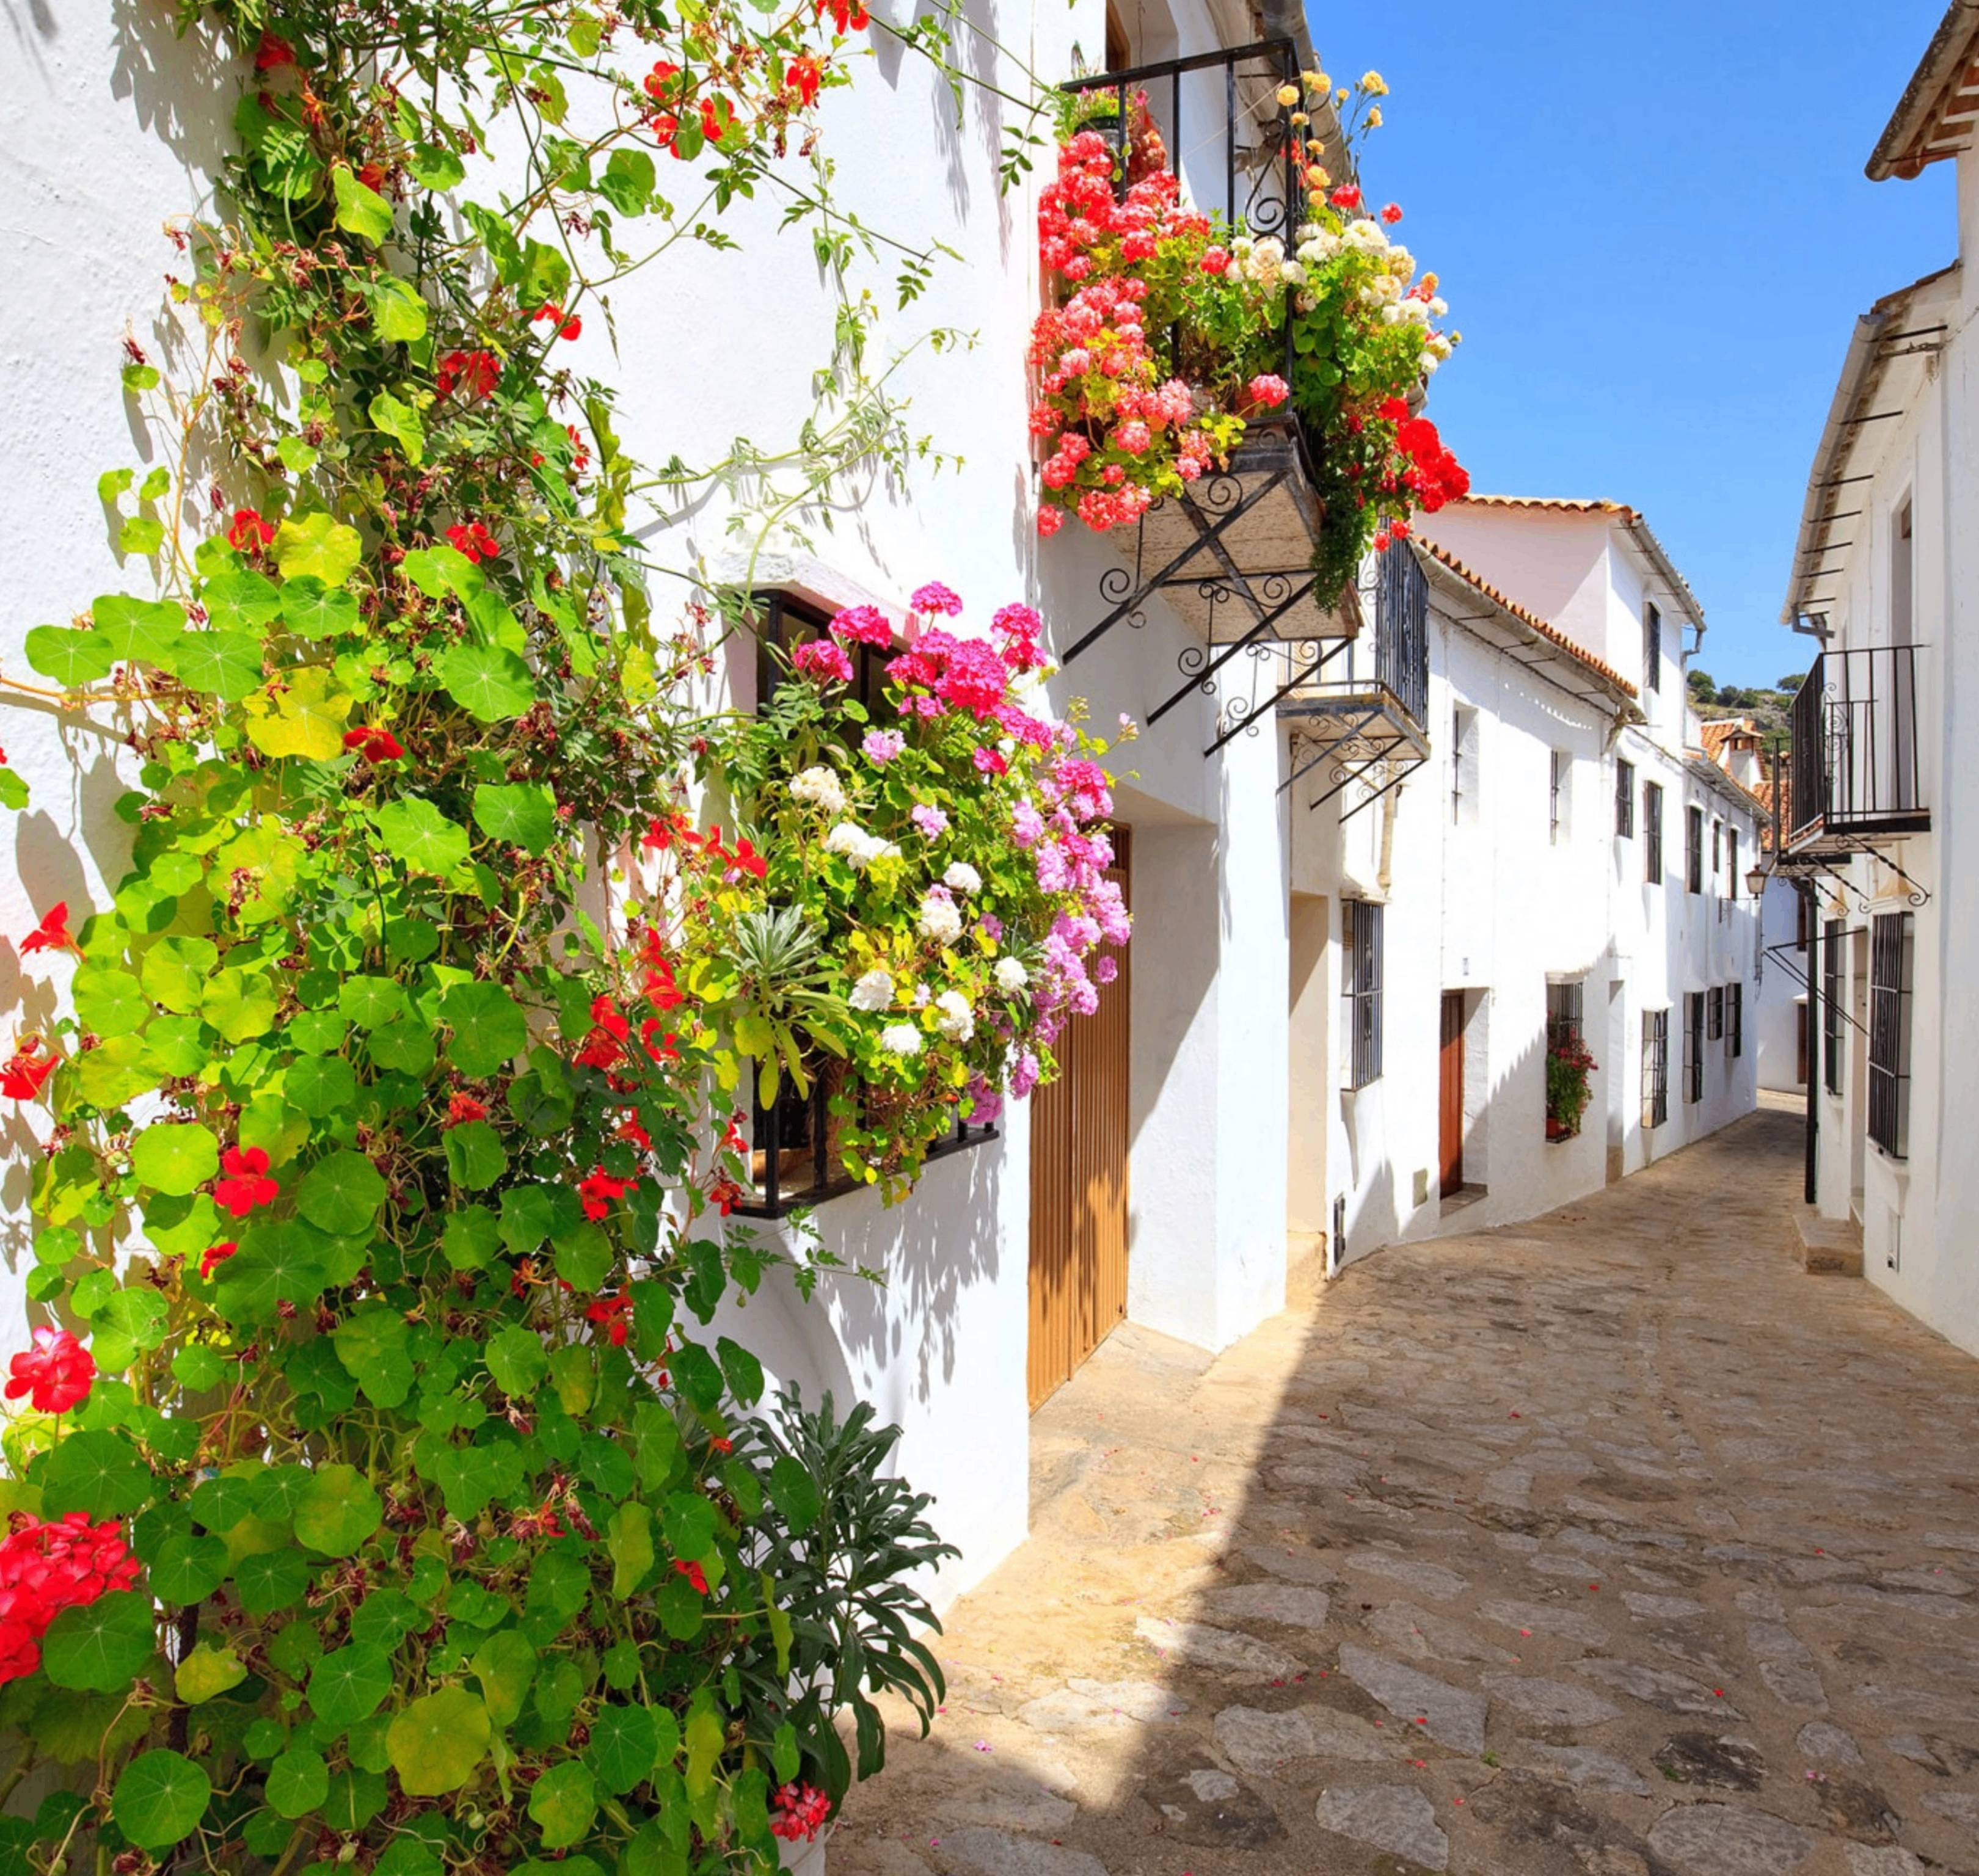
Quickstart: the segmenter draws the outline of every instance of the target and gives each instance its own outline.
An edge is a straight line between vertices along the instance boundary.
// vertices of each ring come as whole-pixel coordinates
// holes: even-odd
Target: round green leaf
[[[537,698],[536,686],[528,666],[517,655],[502,647],[466,642],[455,646],[439,660],[435,669],[448,691],[468,713],[484,724],[504,721],[522,714],[533,706]]]
[[[318,1468],[303,1489],[293,1520],[296,1536],[307,1549],[327,1556],[346,1556],[354,1552],[379,1528],[383,1519],[383,1506],[376,1492],[354,1467],[337,1463]]]
[[[138,1030],[152,1014],[151,1006],[137,978],[124,970],[88,962],[78,969],[72,991],[78,1019],[87,1029],[106,1039],[118,1036]]]
[[[517,1324],[510,1324],[489,1339],[483,1350],[483,1358],[497,1385],[512,1399],[527,1400],[548,1372],[548,1357],[539,1335]]]
[[[310,1583],[310,1569],[304,1556],[291,1547],[240,1559],[234,1569],[234,1581],[243,1611],[251,1616],[265,1616],[298,1602]]]
[[[291,579],[280,590],[281,614],[284,624],[298,635],[314,638],[328,637],[350,631],[357,625],[360,615],[356,599],[346,592],[313,577]]]
[[[159,1749],[141,1753],[128,1765],[117,1782],[112,1796],[111,1814],[123,1835],[142,1849],[156,1851],[173,1847],[193,1832],[212,1796],[210,1778],[202,1768],[177,1752]]]
[[[483,1701],[461,1687],[449,1685],[410,1702],[393,1719],[386,1738],[389,1757],[404,1791],[410,1796],[438,1796],[458,1790],[470,1780],[487,1752],[492,1736],[490,1719]]]
[[[144,989],[148,996],[171,1012],[189,1014],[198,1009],[209,979],[217,966],[218,948],[207,939],[189,936],[168,936],[160,939],[144,956],[141,968]]]
[[[388,1190],[385,1182],[369,1159],[355,1151],[340,1148],[320,1160],[304,1175],[296,1192],[297,1208],[302,1218],[333,1235],[351,1236],[370,1229]]]
[[[519,1632],[510,1628],[492,1634],[472,1658],[472,1670],[479,1680],[491,1716],[502,1725],[511,1725],[519,1715],[536,1669],[535,1649]]]
[[[308,1702],[315,1715],[330,1726],[343,1731],[370,1716],[393,1689],[393,1675],[389,1654],[376,1646],[357,1645],[324,1655],[311,1669],[308,1682]]]
[[[312,1119],[323,1119],[355,1102],[358,1085],[352,1065],[340,1055],[303,1056],[289,1066],[283,1084],[283,1094],[291,1105]]]
[[[589,1830],[597,1810],[596,1787],[591,1772],[580,1762],[566,1760],[549,1768],[532,1787],[528,1802],[528,1813],[539,1827],[542,1846],[548,1849],[565,1848],[581,1841]]]
[[[217,1175],[219,1168],[219,1153],[216,1139],[209,1129],[197,1122],[156,1123],[138,1135],[131,1147],[132,1168],[141,1182],[153,1190],[173,1196],[188,1196]]]
[[[247,1677],[247,1668],[231,1647],[215,1646],[203,1641],[197,1645],[179,1665],[174,1675],[174,1687],[180,1699],[187,1705],[199,1705],[212,1699],[241,1684]]]
[[[555,797],[550,789],[544,784],[481,784],[477,785],[473,796],[472,815],[476,825],[494,841],[522,848],[532,856],[540,855],[549,847],[557,827]]]
[[[336,204],[336,224],[375,244],[386,240],[393,229],[393,212],[390,201],[360,180],[346,164],[340,164],[333,170],[331,178]]]
[[[475,982],[456,985],[446,993],[440,1003],[440,1017],[454,1032],[446,1046],[449,1058],[465,1075],[476,1078],[493,1074],[521,1053],[528,1046],[527,1026],[522,1010],[506,989],[492,983]]]
[[[411,869],[443,876],[452,872],[467,858],[470,842],[466,832],[423,797],[413,797],[392,802],[376,811],[376,821],[380,834],[389,851]]]
[[[326,1762],[319,1752],[293,1747],[278,1755],[270,1765],[266,1778],[266,1798],[270,1806],[284,1818],[298,1819],[320,1807],[328,1795],[329,1777]]]
[[[340,587],[356,565],[362,555],[362,538],[355,529],[336,521],[329,514],[320,512],[282,521],[273,545],[276,559],[284,581],[305,577],[316,578],[328,587]]]
[[[187,633],[177,645],[174,661],[176,675],[188,688],[230,701],[240,701],[259,688],[264,681],[263,642],[244,632],[202,631]]]
[[[46,1632],[43,1642],[43,1667],[54,1685],[81,1692],[111,1692],[121,1690],[153,1661],[157,1645],[151,1597],[133,1592],[113,1592],[88,1605],[64,1609]]]
[[[105,1429],[71,1433],[50,1452],[39,1474],[45,1513],[51,1517],[81,1510],[97,1519],[118,1516],[140,1509],[152,1496],[154,1482],[151,1471],[124,1435]]]
[[[44,625],[34,628],[25,635],[25,648],[29,665],[38,673],[54,681],[65,689],[78,689],[108,676],[117,661],[107,638],[94,630]]]
[[[585,1760],[607,1791],[615,1795],[625,1794],[653,1773],[658,1743],[658,1729],[651,1712],[644,1706],[612,1705],[602,1709],[594,1719]]]
[[[226,1544],[216,1536],[181,1534],[167,1537],[161,1543],[150,1567],[149,1582],[154,1593],[163,1600],[186,1606],[201,1603],[218,1587],[227,1575],[229,1559]]]
[[[91,602],[91,615],[95,628],[106,640],[114,658],[125,662],[148,661],[175,670],[177,647],[185,633],[187,616],[183,608],[174,602],[141,600],[128,595],[101,595]]]

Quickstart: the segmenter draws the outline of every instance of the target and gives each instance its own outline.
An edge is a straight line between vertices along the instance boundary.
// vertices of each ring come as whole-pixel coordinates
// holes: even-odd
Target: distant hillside
[[[1718,685],[1708,672],[1694,669],[1689,674],[1689,697],[1702,719],[1709,721],[1734,717],[1748,717],[1757,722],[1769,746],[1772,737],[1791,736],[1790,706],[1805,674],[1790,674],[1781,678],[1775,688]]]

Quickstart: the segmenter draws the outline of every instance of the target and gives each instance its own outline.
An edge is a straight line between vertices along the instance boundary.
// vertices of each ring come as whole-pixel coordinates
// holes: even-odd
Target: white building
[[[1813,1191],[1821,1218],[1859,1228],[1865,1274],[1916,1314],[1968,1350],[1979,1351],[1979,1259],[1973,1255],[1973,1221],[1979,1217],[1979,1167],[1958,1129],[1979,1099],[1969,990],[1979,951],[1979,834],[1974,834],[1974,777],[1953,759],[1979,734],[1967,708],[1979,696],[1979,393],[1972,329],[1979,286],[1964,264],[1979,244],[1979,155],[1974,148],[1979,21],[1967,4],[1951,5],[1868,164],[1871,179],[1911,178],[1941,160],[1957,165],[1958,261],[1881,299],[1857,321],[1812,470],[1782,620],[1818,641],[1819,654],[1795,704],[1792,806],[1785,860],[1819,925],[1813,989]]]

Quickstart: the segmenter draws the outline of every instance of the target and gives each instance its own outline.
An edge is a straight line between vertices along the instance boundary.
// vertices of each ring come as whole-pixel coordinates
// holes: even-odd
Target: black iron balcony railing
[[[1931,820],[1922,787],[1916,681],[1920,645],[1894,645],[1823,651],[1817,658],[1793,702],[1790,845],[1804,847],[1830,837],[1841,840],[1926,830]]]
[[[1377,562],[1374,656],[1377,681],[1394,697],[1410,717],[1420,724],[1427,717],[1428,677],[1427,647],[1427,580],[1417,555],[1397,545],[1391,548]]]

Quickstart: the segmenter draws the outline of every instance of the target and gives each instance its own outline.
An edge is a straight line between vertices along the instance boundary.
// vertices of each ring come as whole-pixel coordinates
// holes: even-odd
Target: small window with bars
[[[1384,906],[1367,900],[1349,900],[1343,901],[1344,965],[1344,997],[1347,1007],[1349,1052],[1348,1087],[1357,1090],[1381,1078],[1383,1072],[1383,999]]]
[[[1643,1125],[1648,1130],[1665,1125],[1669,1119],[1669,1010],[1646,1010],[1643,1016],[1643,1061],[1642,1065]]]
[[[1633,838],[1636,824],[1634,786],[1636,773],[1634,765],[1626,761],[1617,761],[1615,809],[1615,830],[1617,838]]]
[[[1842,956],[1843,922],[1837,918],[1825,920],[1822,930],[1822,998],[1823,1075],[1824,1085],[1829,1093],[1839,1095],[1842,1090],[1842,1025],[1841,1001],[1844,979]]]
[[[1725,1013],[1726,1052],[1729,1058],[1737,1059],[1743,1055],[1742,1012],[1743,1007],[1742,982],[1735,982],[1725,986]]]
[[[1723,986],[1713,986],[1707,992],[1707,1039],[1715,1041],[1722,1039],[1725,1032],[1725,993]]]
[[[1693,805],[1686,809],[1686,890],[1691,893],[1701,894],[1704,889],[1704,814],[1702,808]]]
[[[1661,614],[1657,606],[1652,602],[1646,604],[1644,617],[1645,677],[1647,688],[1652,692],[1659,692],[1662,658]]]
[[[1479,764],[1479,712],[1459,705],[1453,708],[1451,750],[1450,819],[1453,825],[1473,825],[1478,818]]]
[[[1911,1062],[1911,1011],[1914,957],[1914,919],[1909,912],[1876,916],[1871,926],[1868,1137],[1893,1158],[1907,1157]]]
[[[1703,1091],[1703,1050],[1706,999],[1702,993],[1686,993],[1685,1005],[1684,1056],[1683,1063],[1686,1104],[1696,1104],[1702,1100]]]
[[[1643,791],[1645,877],[1649,884],[1661,884],[1664,877],[1663,830],[1663,789],[1656,783],[1645,783]]]
[[[1549,982],[1546,995],[1546,1032],[1549,1050],[1584,1041],[1584,981]]]
[[[1727,873],[1729,898],[1735,903],[1740,897],[1741,885],[1739,830],[1735,827],[1727,829]]]

